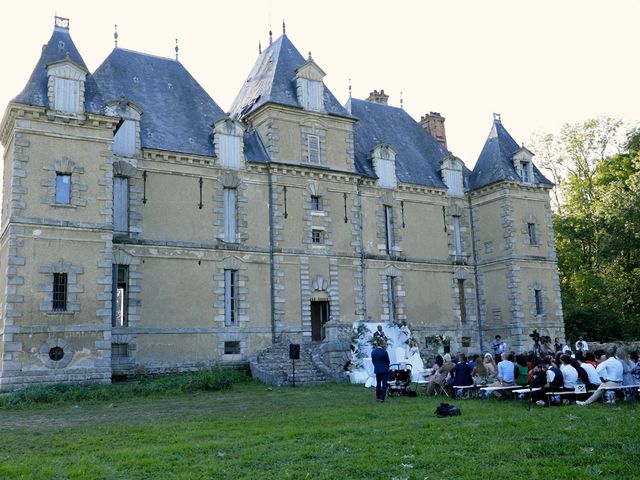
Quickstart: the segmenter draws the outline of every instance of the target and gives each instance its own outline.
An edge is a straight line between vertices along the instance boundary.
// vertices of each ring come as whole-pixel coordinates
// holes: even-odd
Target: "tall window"
[[[387,304],[389,315],[389,322],[396,322],[396,278],[392,276],[386,276],[387,290]]]
[[[117,327],[124,327],[128,326],[128,295],[129,267],[126,265],[113,265],[112,313],[112,326]]]
[[[302,100],[303,108],[314,111],[321,111],[323,106],[323,82],[306,79],[300,79],[302,82],[302,93],[303,97]]]
[[[317,196],[311,196],[311,209],[314,211],[320,211],[322,210],[322,206],[321,197]]]
[[[237,223],[236,219],[237,205],[237,190],[234,188],[224,188],[224,241],[228,243],[235,243],[237,235],[236,236]]]
[[[238,270],[224,270],[225,286],[225,324],[228,326],[232,326],[237,324],[238,307],[239,306],[238,295]]]
[[[67,273],[53,273],[53,303],[52,305],[53,311],[67,311],[67,292],[68,280]]]
[[[314,164],[320,164],[320,140],[318,135],[312,135],[307,135],[308,162]]]
[[[462,247],[460,225],[460,216],[452,216],[453,226],[453,237],[456,260],[460,260],[462,255]]]
[[[75,80],[67,79],[56,77],[54,81],[54,94],[55,110],[68,113],[80,113],[80,108],[79,81]]]
[[[393,249],[393,208],[388,205],[384,205],[385,235],[385,240],[386,254],[391,256]]]
[[[462,323],[466,323],[467,319],[466,302],[464,286],[465,282],[463,279],[458,279],[458,288],[459,304],[461,320]]]
[[[63,173],[56,173],[56,186],[55,199],[56,203],[61,204],[70,204],[71,174]]]
[[[529,223],[527,224],[527,228],[529,243],[531,245],[537,245],[536,228],[536,227],[535,223]]]
[[[395,165],[394,159],[388,149],[384,148],[379,148],[379,158],[376,159],[376,173],[379,178],[378,182],[381,187],[390,188],[395,188],[396,184]]]
[[[542,315],[543,313],[543,304],[542,291],[538,289],[537,289],[535,290],[534,291],[535,303],[536,315]]]
[[[114,137],[113,152],[116,155],[129,157],[133,157],[135,154],[136,122],[132,120],[124,120]]]
[[[126,177],[115,176],[113,182],[113,215],[114,231],[121,233],[129,233],[129,179]]]

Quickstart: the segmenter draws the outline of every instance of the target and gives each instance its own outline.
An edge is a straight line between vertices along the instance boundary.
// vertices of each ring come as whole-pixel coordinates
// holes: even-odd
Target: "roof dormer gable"
[[[296,85],[298,101],[304,109],[319,112],[324,111],[324,88],[323,79],[326,75],[324,71],[315,63],[311,57],[310,51],[307,62],[300,67],[296,69]]]
[[[84,67],[74,62],[67,56],[66,58],[46,65],[48,84],[47,90],[50,107],[56,111],[68,114],[76,114],[83,113],[85,82],[88,72]]]
[[[245,128],[241,122],[226,117],[213,124],[213,136],[214,148],[221,167],[238,170],[242,167],[244,160],[244,140]]]
[[[396,167],[395,163],[396,159],[396,151],[390,146],[384,143],[380,142],[374,148],[371,152],[372,161],[376,174],[378,177],[378,185],[384,188],[394,188],[397,186],[396,171]]]
[[[105,108],[106,115],[121,117],[114,134],[113,153],[116,155],[126,157],[135,157],[140,147],[139,135],[140,129],[140,121],[143,110],[138,104],[121,99],[109,103]]]

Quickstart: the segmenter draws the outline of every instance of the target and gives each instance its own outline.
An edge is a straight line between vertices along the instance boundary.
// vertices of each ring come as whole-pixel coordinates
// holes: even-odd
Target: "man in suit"
[[[388,387],[387,380],[390,365],[390,361],[384,341],[378,340],[374,349],[372,350],[371,357],[374,368],[374,372],[376,376],[376,401],[384,403]]]

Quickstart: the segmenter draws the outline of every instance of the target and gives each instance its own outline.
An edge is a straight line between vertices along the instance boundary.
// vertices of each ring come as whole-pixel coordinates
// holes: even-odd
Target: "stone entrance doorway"
[[[310,304],[311,308],[311,319],[312,341],[322,341],[325,337],[325,330],[324,325],[329,321],[330,311],[330,305],[328,300],[311,300]]]

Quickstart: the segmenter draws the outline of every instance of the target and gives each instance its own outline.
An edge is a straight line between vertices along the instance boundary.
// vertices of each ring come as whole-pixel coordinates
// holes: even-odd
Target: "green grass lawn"
[[[440,399],[421,397],[393,397],[383,404],[376,403],[374,390],[355,385],[337,385],[272,389],[254,383],[234,386],[228,391],[171,394],[158,397],[62,404],[0,410],[0,479],[187,479],[198,478],[233,479],[280,478],[347,479],[571,479],[639,479],[640,475],[638,404],[622,404],[543,408],[535,406],[529,412],[520,401],[474,400],[455,400],[462,411],[461,417],[437,418],[433,413]]]

